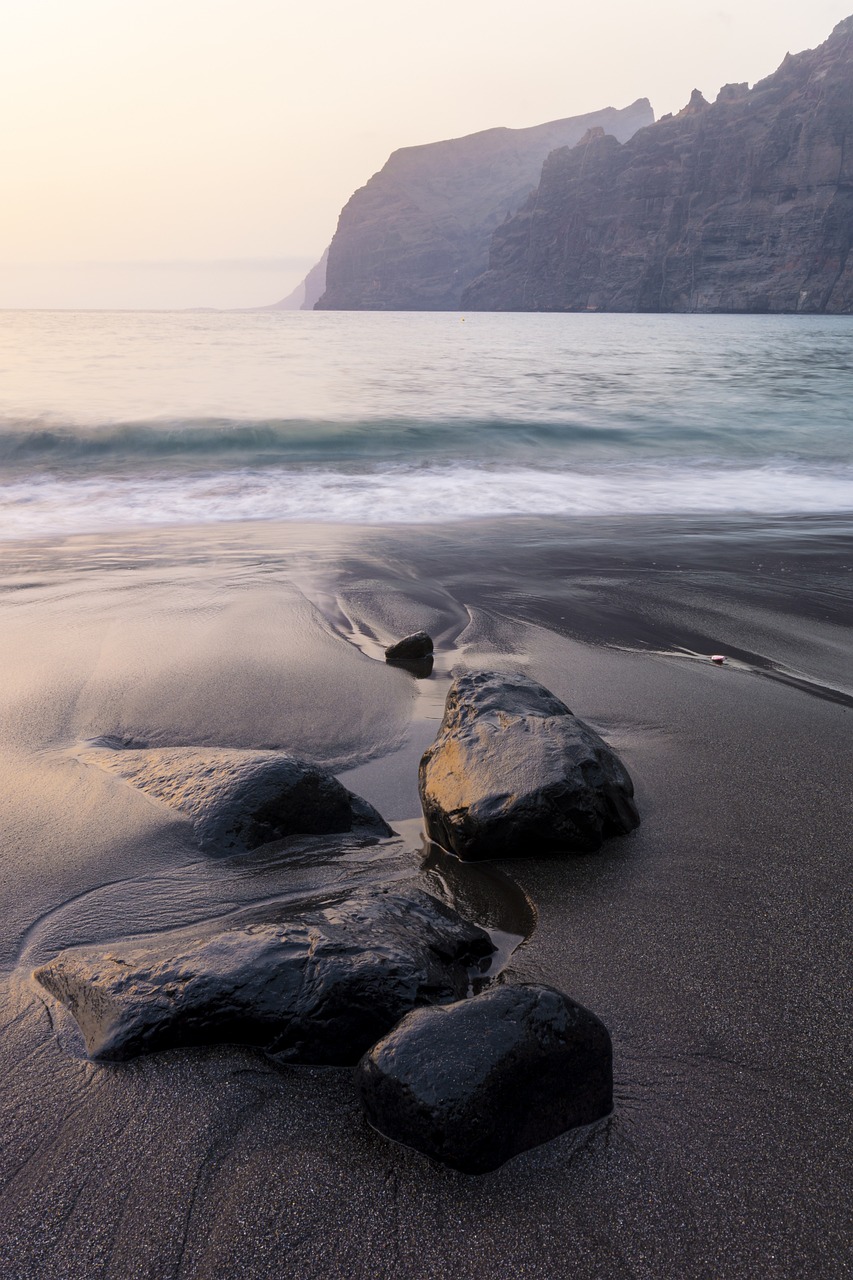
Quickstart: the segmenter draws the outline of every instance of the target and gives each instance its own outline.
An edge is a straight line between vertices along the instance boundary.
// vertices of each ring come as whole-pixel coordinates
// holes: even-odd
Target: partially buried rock
[[[489,935],[429,895],[414,889],[406,893],[375,890],[358,894],[338,904],[290,917],[282,906],[256,908],[226,923],[218,922],[113,946],[71,949],[35,972],[36,979],[71,1011],[80,1028],[91,1059],[121,1062],[152,1051],[225,1042],[256,1046],[282,1062],[352,1064],[405,1014],[420,1005],[459,1000],[495,951]]]
[[[596,1016],[555,989],[536,985],[506,986],[448,1007],[413,1011],[366,1054],[357,1068],[356,1082],[367,1119],[379,1132],[466,1173],[483,1173],[498,1167],[509,1158],[549,1140],[574,1127],[589,1124],[612,1111],[612,1048],[608,1030]]]
[[[419,662],[432,656],[434,647],[432,639],[424,630],[409,635],[385,649],[385,658],[388,663],[400,663]]]
[[[589,726],[575,717],[564,703],[542,685],[522,675],[476,672],[458,676],[449,690],[437,739],[421,759],[419,778],[420,794],[429,834],[439,845],[467,860],[568,851],[588,852],[598,850],[605,838],[630,832],[639,822],[631,779],[617,755]]]
[[[241,852],[295,835],[316,835],[354,832],[372,838],[385,838],[393,833],[377,811],[364,800],[347,790],[334,776],[318,766],[280,751],[248,751],[198,748],[118,749],[95,745],[80,753],[80,758],[117,775],[154,798],[178,810],[190,820],[199,845],[205,850]]]

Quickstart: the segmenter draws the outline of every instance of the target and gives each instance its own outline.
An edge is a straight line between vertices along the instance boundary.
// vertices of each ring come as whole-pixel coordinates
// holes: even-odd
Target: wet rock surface
[[[107,746],[94,746],[80,753],[81,759],[118,775],[144,792],[187,816],[202,850],[238,853],[295,835],[318,835],[351,832],[378,839],[393,834],[381,815],[366,801],[347,790],[333,775],[313,764],[282,752],[183,748],[145,749],[112,749]]]
[[[413,888],[403,893],[376,889],[358,893],[337,904],[299,914],[275,904],[241,912],[237,918],[105,947],[71,949],[35,971],[36,980],[71,1011],[82,1033],[90,1058],[118,1063],[157,1050],[220,1043],[253,1045],[282,1062],[352,1064],[413,1007],[462,999],[495,950],[487,933],[429,895]]]
[[[422,630],[405,637],[385,649],[385,659],[388,663],[411,662],[419,662],[432,657],[434,647],[432,639],[426,631]]]
[[[592,852],[608,837],[626,834],[639,824],[630,776],[613,750],[548,689],[525,676],[475,671],[459,676],[450,688],[438,737],[420,760],[419,789],[429,834],[439,845],[465,859],[529,856],[558,851]]]
[[[596,1016],[556,990],[540,985],[500,986],[472,999],[441,1008],[415,1010],[364,1056],[356,1071],[357,1088],[368,1121],[383,1134],[466,1173],[485,1173],[513,1156],[551,1139],[571,1128],[595,1122],[612,1111],[612,1049],[608,1030]]]

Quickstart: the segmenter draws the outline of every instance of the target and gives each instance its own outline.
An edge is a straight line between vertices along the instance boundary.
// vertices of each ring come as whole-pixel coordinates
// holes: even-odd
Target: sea
[[[539,314],[211,312],[6,312],[0,313],[0,541],[49,539],[150,526],[210,525],[238,521],[296,521],[391,525],[521,516],[832,513],[853,511],[853,325],[850,318]]]

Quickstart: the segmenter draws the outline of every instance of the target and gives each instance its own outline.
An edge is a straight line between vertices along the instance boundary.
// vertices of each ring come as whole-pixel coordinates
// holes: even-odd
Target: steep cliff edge
[[[624,141],[655,118],[649,103],[645,98],[622,110],[609,109],[525,129],[498,128],[451,140],[394,151],[382,170],[355,192],[343,210],[329,251],[325,291],[316,309],[440,310],[457,308],[464,288],[487,266],[490,236],[495,227],[522,204],[539,179],[544,158],[556,147],[574,145],[590,127],[601,126]]]
[[[326,270],[329,251],[327,247],[319,261],[315,264],[296,288],[283,299],[266,309],[271,310],[312,310],[325,290]]]
[[[463,307],[473,310],[559,310],[852,313],[853,300],[853,17],[844,20],[821,47],[786,58],[776,72],[754,86],[727,85],[710,106],[696,90],[686,108],[675,117],[666,117],[624,143],[592,130],[577,146],[554,151],[545,162],[537,192],[493,235],[488,269],[464,294]]]

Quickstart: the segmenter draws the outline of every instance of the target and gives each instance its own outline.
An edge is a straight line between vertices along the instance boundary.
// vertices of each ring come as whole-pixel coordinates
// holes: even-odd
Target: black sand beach
[[[850,518],[685,519],[531,520],[378,529],[261,524],[5,547],[0,582],[1,909],[0,1274],[13,1280],[329,1277],[576,1277],[580,1280],[742,1280],[849,1276],[849,864],[853,846],[851,781],[853,554]],[[275,1066],[259,1052],[229,1047],[176,1050],[112,1067],[88,1062],[71,1018],[32,980],[32,970],[68,945],[151,933],[280,894],[300,900],[385,878],[421,878],[506,934],[533,932],[508,958],[505,979],[553,984],[598,1013],[614,1038],[614,1115],[536,1149],[479,1178],[456,1174],[378,1136],[362,1119],[347,1070]],[[552,689],[617,749],[635,781],[642,826],[597,854],[421,868],[416,763],[435,733],[452,667],[525,671]],[[176,814],[81,758],[84,743],[104,735],[151,746],[284,747],[326,765],[380,810],[404,839],[330,858],[202,857]],[[422,682],[379,661],[383,644],[422,626],[437,639],[435,675]]]

